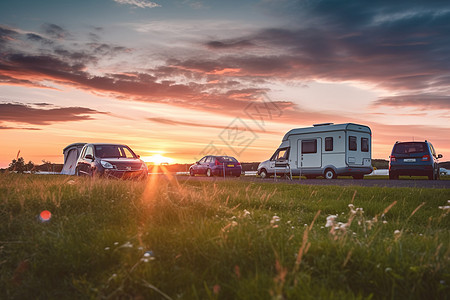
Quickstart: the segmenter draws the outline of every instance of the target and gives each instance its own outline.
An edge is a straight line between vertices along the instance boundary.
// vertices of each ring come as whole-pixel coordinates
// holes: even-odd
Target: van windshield
[[[271,159],[272,160],[288,160],[289,148],[281,148],[283,149],[278,149],[274,154]]]
[[[419,153],[426,152],[427,148],[426,143],[420,142],[409,142],[407,143],[398,143],[394,146],[393,153],[398,154],[402,154]]]

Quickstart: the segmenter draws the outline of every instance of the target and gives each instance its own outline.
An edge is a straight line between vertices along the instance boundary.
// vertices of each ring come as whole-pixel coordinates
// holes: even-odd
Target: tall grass
[[[441,189],[381,188],[316,186],[240,182],[236,180],[208,182],[185,180],[179,182],[173,178],[152,177],[146,182],[75,178],[66,176],[0,175],[0,299],[71,299],[75,298],[128,299],[313,299],[321,298],[373,299],[445,299],[449,294],[450,241],[448,207],[450,191]],[[49,222],[41,222],[37,216],[45,209],[53,214]]]

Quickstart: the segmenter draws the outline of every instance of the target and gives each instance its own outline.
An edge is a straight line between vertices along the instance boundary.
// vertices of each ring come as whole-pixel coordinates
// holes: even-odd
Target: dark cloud
[[[6,27],[0,25],[0,44],[2,41],[6,41],[14,39],[19,33],[16,31]]]
[[[46,34],[53,38],[58,40],[65,39],[69,34],[66,30],[59,26],[55,24],[44,24],[43,23],[42,28]]]
[[[414,95],[408,95],[387,97],[381,98],[377,100],[374,104],[374,106],[383,106],[400,107],[404,106],[415,107],[421,109],[427,109],[450,110],[450,96],[445,96],[429,94],[416,94]]]
[[[210,41],[206,43],[206,46],[211,49],[215,49],[219,50],[226,49],[240,49],[249,47],[253,47],[254,45],[251,41],[247,40],[230,40],[226,41]]]
[[[5,126],[1,126],[0,124],[0,130],[41,130],[40,128],[24,127],[17,127]]]
[[[81,107],[67,107],[47,109],[34,108],[28,105],[17,103],[0,103],[0,122],[9,122],[30,124],[37,125],[49,125],[53,123],[64,122],[88,120],[93,120],[92,115],[99,114],[105,114],[104,112],[100,112],[92,109]]]
[[[26,35],[27,39],[31,41],[38,42],[49,45],[53,44],[53,41],[52,41],[41,36],[37,34],[33,33],[27,33]]]
[[[120,46],[112,45],[104,43],[88,43],[87,45],[90,49],[95,55],[108,55],[112,56],[121,53],[131,52],[132,50],[129,48],[124,47]]]

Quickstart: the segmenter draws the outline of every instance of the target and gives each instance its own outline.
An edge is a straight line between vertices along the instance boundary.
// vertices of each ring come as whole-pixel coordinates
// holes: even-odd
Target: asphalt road
[[[398,187],[421,188],[436,188],[445,189],[450,188],[450,180],[422,180],[418,179],[396,180],[372,179],[367,178],[362,180],[346,179],[334,179],[330,180],[322,179],[304,179],[300,180],[296,179],[292,180],[284,179],[276,179],[271,178],[267,179],[262,179],[258,177],[248,176],[238,178],[232,177],[222,178],[224,177],[213,177],[211,178],[203,176],[198,176],[192,177],[180,175],[176,177],[181,180],[187,180],[209,181],[211,182],[227,180],[234,180],[250,182],[267,183],[284,183],[291,184],[314,185],[348,186],[384,187]]]

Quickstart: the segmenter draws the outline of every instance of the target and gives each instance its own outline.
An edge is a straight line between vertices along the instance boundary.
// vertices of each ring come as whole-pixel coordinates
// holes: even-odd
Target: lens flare
[[[41,222],[46,222],[50,221],[51,217],[51,212],[47,210],[45,210],[40,213],[39,218]]]

